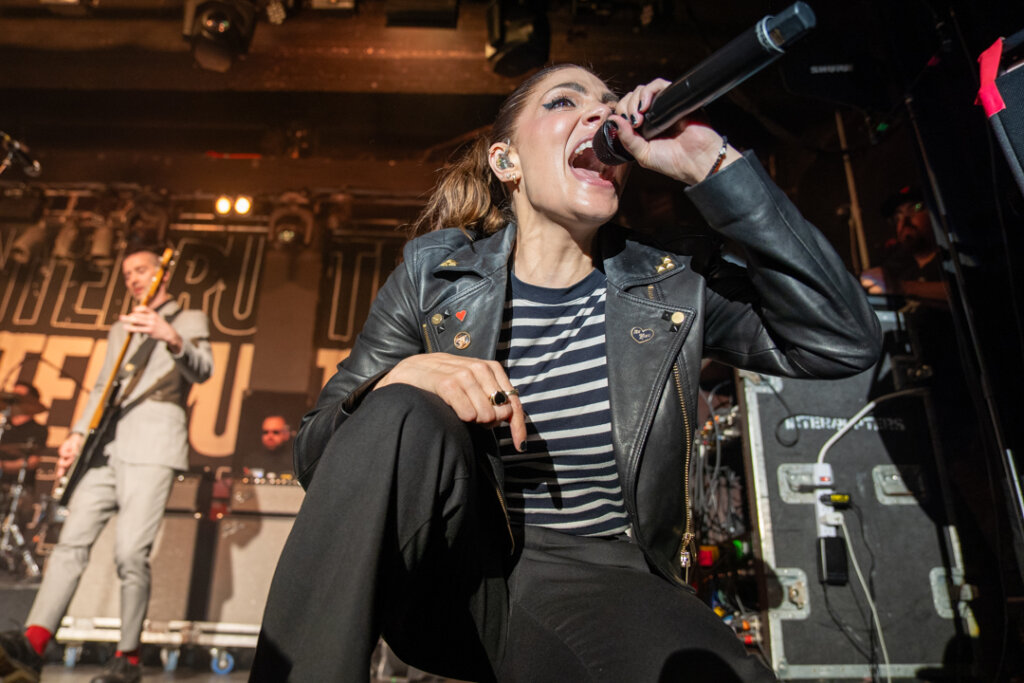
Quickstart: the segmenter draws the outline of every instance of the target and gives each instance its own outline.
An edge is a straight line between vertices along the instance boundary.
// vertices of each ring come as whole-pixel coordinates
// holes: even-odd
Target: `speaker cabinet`
[[[218,526],[207,615],[207,620],[213,622],[259,625],[262,621],[263,612],[271,581],[282,549],[293,524],[294,517],[245,514],[232,514],[222,519]]]
[[[988,116],[997,140],[1009,165],[1011,171],[1022,193],[1024,193],[1024,70],[1021,63],[1013,64],[1004,64],[1005,72],[995,78],[995,86],[1006,107]],[[983,54],[982,78],[985,78],[984,58]]]
[[[296,479],[268,479],[244,477],[232,482],[231,489],[230,508],[233,513],[249,513],[277,515],[296,515],[304,498],[304,490]]]
[[[182,620],[187,618],[195,548],[200,522],[193,513],[167,512],[162,521],[155,540],[150,560],[152,575],[151,595],[147,615],[148,621],[163,622]],[[120,619],[120,582],[114,561],[117,515],[115,515],[100,534],[91,551],[89,563],[82,576],[77,590],[66,613],[72,619]]]
[[[202,518],[201,510],[209,505],[210,483],[199,474],[180,474],[175,479],[150,556],[151,576],[151,592],[143,634],[143,642],[161,642],[167,639],[168,624],[195,618],[205,602],[209,571],[209,551],[212,535],[210,522]],[[114,558],[118,517],[115,513],[92,546],[89,562],[80,579],[78,587],[65,615],[58,637],[63,640],[115,641],[119,638],[120,620],[120,583]]]

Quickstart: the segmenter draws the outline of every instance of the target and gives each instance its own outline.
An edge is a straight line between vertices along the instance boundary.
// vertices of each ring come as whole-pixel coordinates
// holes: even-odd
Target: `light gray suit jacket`
[[[166,319],[170,318],[172,326],[182,338],[183,346],[180,355],[172,355],[163,342],[156,343],[139,379],[132,388],[130,394],[121,399],[122,413],[116,425],[113,439],[104,449],[111,459],[129,463],[166,465],[176,470],[186,470],[188,466],[188,421],[186,403],[192,383],[201,383],[212,375],[213,361],[209,338],[208,317],[200,311],[182,311],[176,302],[171,301],[160,307],[159,314]],[[74,426],[72,431],[86,434],[102,393],[127,333],[119,320],[110,329],[105,361],[84,412]],[[127,364],[148,336],[137,333],[130,343],[125,358]],[[133,383],[130,376],[122,380],[122,393]]]

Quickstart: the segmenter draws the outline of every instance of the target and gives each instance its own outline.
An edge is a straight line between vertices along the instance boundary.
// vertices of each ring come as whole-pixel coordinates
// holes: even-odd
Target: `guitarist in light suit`
[[[0,681],[19,673],[18,681],[38,681],[44,647],[57,629],[88,562],[90,548],[111,516],[118,512],[114,558],[121,581],[121,630],[118,650],[103,674],[92,679],[93,683],[118,683],[136,681],[142,676],[139,661],[140,636],[150,594],[149,558],[176,472],[188,469],[188,448],[186,401],[192,384],[209,379],[213,369],[207,316],[199,311],[185,311],[168,295],[166,273],[157,286],[154,279],[161,270],[161,259],[155,251],[140,249],[128,252],[121,263],[125,284],[136,303],[149,299],[148,305],[137,305],[110,328],[105,362],[84,412],[59,450],[58,479],[73,465],[86,468],[69,500],[69,512],[23,631],[0,632]],[[102,395],[123,348],[120,390],[112,399],[117,418],[102,437],[102,448],[92,450],[87,443],[85,452],[95,454],[88,463],[77,461]],[[89,440],[100,436],[94,430]]]

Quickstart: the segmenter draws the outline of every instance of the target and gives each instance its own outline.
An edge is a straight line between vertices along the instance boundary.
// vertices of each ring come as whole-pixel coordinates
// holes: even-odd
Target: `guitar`
[[[57,483],[52,494],[60,506],[66,506],[75,488],[88,469],[96,455],[110,439],[111,428],[117,421],[120,411],[116,403],[121,384],[121,369],[132,335],[127,335],[124,341],[114,364],[89,425],[89,430],[80,453]],[[146,306],[156,294],[173,257],[173,249],[167,247],[162,255],[159,267],[140,305]]]

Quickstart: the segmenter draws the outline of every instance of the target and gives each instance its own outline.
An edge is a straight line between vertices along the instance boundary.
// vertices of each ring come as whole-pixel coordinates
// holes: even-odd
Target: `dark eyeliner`
[[[548,102],[541,105],[547,110],[552,110],[556,108],[561,103],[567,103],[571,105],[575,106],[575,103],[569,98],[563,95],[558,95]]]

